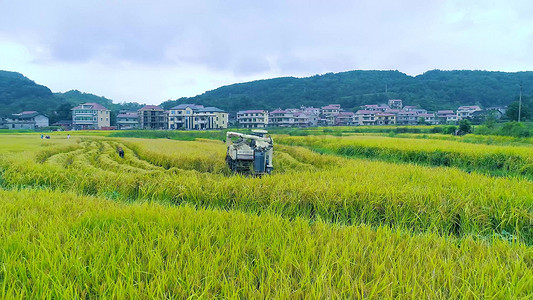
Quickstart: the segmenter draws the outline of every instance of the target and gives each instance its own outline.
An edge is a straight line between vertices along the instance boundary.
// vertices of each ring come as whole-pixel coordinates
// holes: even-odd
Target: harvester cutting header
[[[245,174],[257,175],[270,174],[273,169],[272,161],[273,153],[273,142],[272,138],[266,136],[267,132],[266,130],[252,130],[252,134],[245,134],[233,132],[227,132],[226,137],[227,150],[226,161],[230,169],[234,172]],[[239,138],[235,141],[232,141],[232,138]]]

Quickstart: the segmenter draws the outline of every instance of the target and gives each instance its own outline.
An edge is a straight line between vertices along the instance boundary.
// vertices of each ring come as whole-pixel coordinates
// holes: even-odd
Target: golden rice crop
[[[500,175],[521,175],[533,180],[533,148],[528,146],[507,146],[472,144],[455,141],[428,139],[395,138],[376,136],[359,136],[337,137],[326,136],[312,137],[298,137],[278,136],[276,142],[288,145],[304,146],[316,151],[358,157],[382,159],[395,162],[407,162],[443,166],[450,166],[459,167],[468,171],[477,171]]]
[[[437,232],[441,234],[459,236],[471,234],[483,237],[498,236],[522,241],[529,245],[533,244],[533,181],[508,178],[495,178],[478,174],[469,174],[453,168],[434,168],[412,165],[400,165],[376,161],[353,160],[314,153],[304,148],[289,146],[277,147],[276,169],[274,175],[261,178],[232,176],[219,167],[206,168],[210,161],[224,161],[224,143],[209,141],[185,142],[161,140],[122,140],[93,139],[82,142],[83,153],[72,155],[70,164],[56,163],[53,155],[41,160],[42,152],[5,155],[0,161],[3,170],[3,185],[7,187],[46,187],[114,198],[155,200],[176,204],[186,203],[199,207],[234,209],[260,214],[267,211],[291,218],[301,217],[343,224],[357,224],[364,223],[375,226],[384,225],[406,229],[415,232]],[[124,146],[126,158],[120,159],[114,150],[116,145]],[[190,157],[187,161],[200,161],[191,167],[183,166],[184,152]],[[61,147],[57,147],[57,155],[64,155]],[[79,149],[66,150],[74,153]]]
[[[266,213],[256,216],[234,211],[214,211],[189,207],[172,207],[151,203],[125,204],[108,200],[46,190],[30,191],[4,191],[0,191],[0,298],[61,299],[94,298],[145,299],[176,298],[357,298],[381,299],[388,298],[445,299],[469,298],[513,299],[530,297],[533,283],[533,254],[531,248],[521,244],[499,240],[481,241],[468,237],[462,238],[442,237],[434,233],[414,235],[385,227],[374,229],[367,226],[339,226],[318,220],[311,225],[307,219],[297,218],[291,221]]]

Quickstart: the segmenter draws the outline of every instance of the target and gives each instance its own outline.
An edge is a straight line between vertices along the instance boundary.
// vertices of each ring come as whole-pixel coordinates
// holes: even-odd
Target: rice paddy
[[[335,137],[299,137],[275,136],[274,174],[259,178],[234,175],[224,166],[225,145],[222,141],[198,138],[192,141],[95,136],[81,137],[54,136],[51,140],[41,140],[34,135],[0,135],[0,240],[5,241],[0,247],[0,298],[351,298],[529,298],[533,296],[533,183],[531,179],[533,151],[526,146],[493,146],[444,140],[357,136]],[[124,148],[125,158],[118,157],[116,147]]]

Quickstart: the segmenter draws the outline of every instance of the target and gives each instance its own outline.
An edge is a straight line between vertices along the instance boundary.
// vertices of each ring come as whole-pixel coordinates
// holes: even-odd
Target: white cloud
[[[433,69],[480,69],[512,71],[533,69],[533,59],[529,58],[533,45],[533,21],[530,17],[533,7],[529,1],[422,1],[418,0],[396,1],[302,1],[225,1],[217,0],[195,1],[58,1],[25,1],[5,0],[0,2],[0,68],[17,71],[55,91],[75,89],[106,96],[118,101],[133,101],[159,103],[168,99],[195,95],[223,84],[288,75],[303,76],[356,69],[395,69],[414,75]]]

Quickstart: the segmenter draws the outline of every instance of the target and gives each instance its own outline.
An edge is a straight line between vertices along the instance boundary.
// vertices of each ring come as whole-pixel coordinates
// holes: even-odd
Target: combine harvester
[[[226,137],[227,150],[226,161],[229,168],[234,172],[248,175],[261,176],[265,174],[271,174],[273,167],[272,163],[273,151],[273,142],[272,138],[266,136],[267,132],[266,130],[252,130],[252,134],[245,134],[233,132],[227,132]],[[238,138],[236,141],[232,141],[232,138]]]

